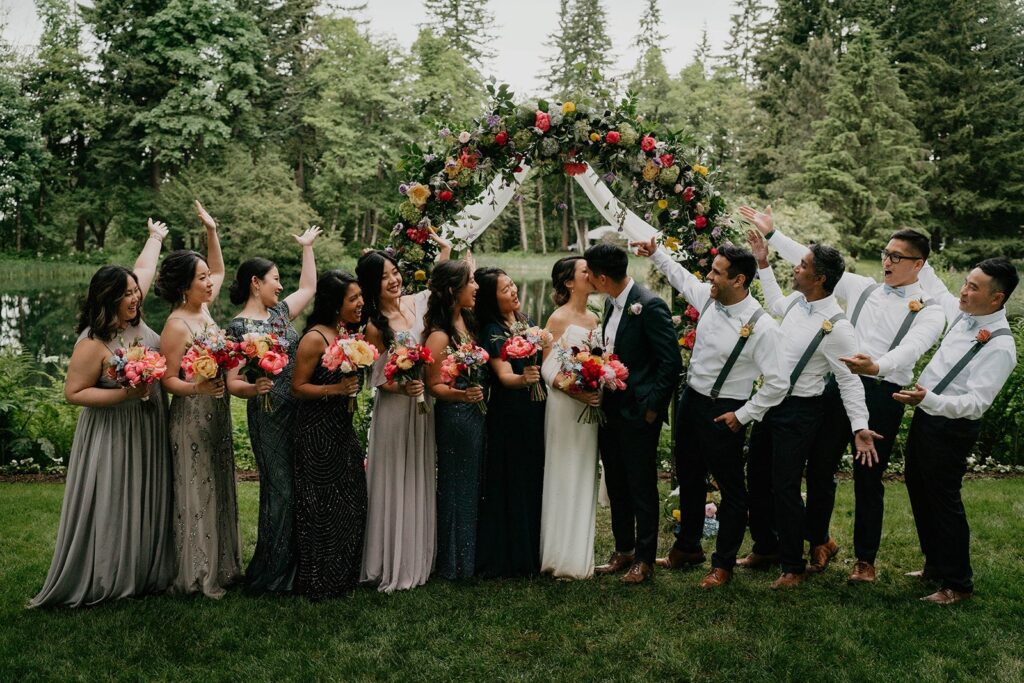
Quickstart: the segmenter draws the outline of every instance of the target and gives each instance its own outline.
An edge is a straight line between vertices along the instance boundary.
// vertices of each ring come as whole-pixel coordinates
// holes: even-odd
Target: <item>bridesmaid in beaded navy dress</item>
[[[531,576],[540,571],[540,524],[545,452],[545,402],[531,400],[531,386],[541,381],[539,365],[526,365],[526,360],[501,360],[501,347],[515,323],[534,324],[519,312],[520,306],[516,285],[504,271],[496,268],[480,268],[473,274],[479,287],[475,311],[477,320],[481,327],[480,343],[489,352],[492,373],[487,418],[487,453],[481,486],[476,565],[476,573],[485,578]]]
[[[428,390],[439,400],[435,403],[435,428],[437,447],[437,553],[435,568],[437,575],[446,579],[468,578],[474,575],[481,472],[484,456],[486,433],[485,416],[477,404],[485,400],[482,387],[452,388],[441,380],[440,366],[448,348],[463,341],[476,339],[476,327],[472,310],[478,288],[470,265],[463,260],[437,263],[430,278],[430,292],[424,321],[426,342],[436,361],[426,369]]]
[[[314,305],[298,348],[291,389],[301,401],[294,424],[296,513],[295,524],[298,555],[297,592],[315,601],[349,594],[357,585],[360,577],[367,510],[367,492],[363,449],[352,425],[353,414],[347,408],[348,397],[359,390],[359,376],[343,376],[340,370],[329,371],[321,365],[321,357],[341,328],[356,329],[362,316],[363,300],[359,285],[352,275],[330,270],[318,280]]]
[[[277,266],[265,258],[251,258],[241,264],[230,287],[231,303],[245,306],[226,328],[227,333],[238,340],[246,333],[275,334],[287,343],[289,362],[282,372],[273,378],[261,377],[251,384],[237,368],[227,376],[227,388],[232,395],[247,400],[248,431],[260,478],[258,533],[254,555],[246,570],[246,590],[251,593],[285,593],[293,590],[296,568],[293,528],[294,508],[292,446],[292,432],[297,402],[291,393],[291,379],[299,336],[291,322],[298,317],[312,299],[316,285],[316,270],[313,243],[321,230],[313,227],[300,236],[293,236],[302,248],[302,266],[298,289],[279,302],[279,294],[283,290]],[[265,410],[257,398],[267,394],[271,396],[271,410]]]

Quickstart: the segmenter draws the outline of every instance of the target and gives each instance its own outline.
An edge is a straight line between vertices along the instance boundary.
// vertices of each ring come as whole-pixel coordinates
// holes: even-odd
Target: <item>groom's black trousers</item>
[[[743,450],[746,428],[734,433],[723,422],[717,423],[713,420],[726,413],[735,411],[745,404],[744,400],[724,398],[713,399],[686,387],[683,391],[676,413],[675,448],[676,471],[679,484],[680,531],[675,544],[676,549],[689,553],[701,551],[707,491],[706,478],[709,472],[720,487],[722,502],[718,511],[719,528],[716,550],[712,557],[712,566],[732,570],[746,529],[747,509]]]
[[[623,419],[616,410],[608,410],[606,424],[599,429],[599,448],[605,473],[605,481],[611,509],[611,521],[616,550],[620,552],[634,551],[635,560],[654,565],[657,549],[660,501],[657,483],[657,449],[662,425],[660,420],[650,425],[644,420],[636,421]]]

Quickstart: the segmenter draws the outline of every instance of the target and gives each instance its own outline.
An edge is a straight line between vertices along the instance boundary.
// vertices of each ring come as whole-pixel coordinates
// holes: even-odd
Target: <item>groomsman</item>
[[[872,278],[847,272],[843,274],[834,291],[836,297],[845,301],[847,315],[856,330],[859,353],[841,358],[853,373],[861,375],[869,416],[869,428],[881,435],[874,457],[855,453],[854,464],[855,516],[854,529],[855,566],[847,580],[851,583],[866,583],[876,581],[875,561],[880,546],[884,506],[883,479],[906,407],[892,396],[911,382],[916,361],[938,341],[944,326],[943,313],[921,286],[918,276],[930,252],[928,238],[913,230],[906,229],[895,232],[881,253],[884,282],[879,284]],[[834,504],[834,484],[829,489],[825,500],[813,500],[808,490],[808,539],[812,546],[812,564],[808,571],[823,571],[839,548],[828,535],[828,524]],[[763,213],[741,206],[740,214],[756,226],[783,258],[796,266],[808,249],[775,229],[770,208]],[[849,422],[837,401],[825,401],[832,409],[826,418],[824,433],[834,435],[834,442],[823,446],[837,469],[843,453],[849,446]]]
[[[856,334],[832,293],[846,269],[840,252],[825,245],[813,245],[793,270],[793,293],[785,297],[768,262],[768,247],[760,233],[748,230],[748,239],[757,262],[767,311],[781,319],[781,366],[788,379],[789,392],[782,402],[769,410],[764,420],[753,427],[748,456],[749,521],[754,550],[737,564],[753,568],[764,567],[781,560],[782,574],[770,587],[774,589],[795,587],[804,581],[806,565],[804,557],[805,511],[800,485],[806,466],[809,492],[823,484],[830,487],[834,473],[818,442],[822,421],[822,399],[830,372],[835,375],[859,456],[870,458],[875,455],[874,440],[878,435],[869,429],[863,384],[839,358],[856,354]]]
[[[967,459],[979,433],[981,419],[1017,363],[1015,343],[1006,318],[1005,304],[1019,282],[1018,273],[1005,257],[983,260],[969,273],[957,297],[950,293],[928,265],[921,272],[922,285],[939,300],[951,325],[935,354],[922,373],[915,389],[898,391],[893,397],[901,403],[915,407],[906,449],[905,479],[925,563],[923,570],[909,574],[927,581],[939,581],[940,589],[922,600],[939,604],[954,604],[972,596],[973,580],[969,549],[969,528],[960,494]]]
[[[621,580],[628,584],[639,584],[651,578],[657,549],[660,503],[657,485],[657,449],[663,421],[667,419],[667,408],[679,379],[681,363],[670,311],[665,301],[628,277],[628,254],[621,248],[608,244],[597,244],[585,252],[590,281],[596,290],[607,295],[602,328],[605,346],[618,355],[629,371],[626,390],[607,393],[601,402],[608,421],[599,428],[598,440],[610,504],[615,551],[607,563],[594,569],[596,574],[609,574],[627,570]]]
[[[641,255],[648,256],[689,303],[701,311],[685,388],[680,399],[675,428],[675,457],[680,497],[681,531],[667,557],[656,560],[659,567],[676,568],[703,564],[705,557],[701,544],[706,494],[706,477],[709,471],[720,487],[722,500],[718,515],[720,526],[711,568],[700,584],[702,588],[716,588],[730,581],[746,528],[747,508],[743,450],[746,424],[762,419],[767,410],[784,399],[790,384],[780,369],[778,326],[748,291],[757,267],[751,252],[733,245],[720,248],[704,283],[678,263],[653,240],[633,244]],[[763,375],[763,386],[751,397],[754,381]]]

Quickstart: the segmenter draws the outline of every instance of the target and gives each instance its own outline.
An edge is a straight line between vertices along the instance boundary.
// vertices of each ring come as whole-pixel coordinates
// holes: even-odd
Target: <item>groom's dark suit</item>
[[[626,390],[607,393],[602,402],[608,421],[599,431],[599,444],[611,508],[612,526],[616,551],[621,552],[635,551],[635,560],[653,565],[657,548],[660,506],[657,485],[657,450],[662,422],[667,419],[668,407],[682,368],[678,344],[669,309],[665,301],[634,281],[627,296],[611,343],[612,350],[629,369]],[[607,333],[609,320],[615,310],[610,299],[605,306],[602,331]],[[652,425],[644,419],[649,409],[658,415]]]

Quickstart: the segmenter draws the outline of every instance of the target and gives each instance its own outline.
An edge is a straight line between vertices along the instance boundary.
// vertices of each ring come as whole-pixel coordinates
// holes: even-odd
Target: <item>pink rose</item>
[[[287,355],[272,351],[267,351],[259,362],[259,367],[268,373],[274,375],[280,374],[287,365],[288,361]]]
[[[682,192],[682,197],[683,201],[688,203],[693,200],[694,196],[694,191],[693,187],[686,187]]]
[[[548,132],[550,129],[550,117],[548,113],[537,110],[535,118],[535,127],[544,132]]]
[[[619,132],[615,131],[609,131],[605,136],[605,140],[607,144],[618,144],[621,138]]]
[[[656,145],[656,141],[655,138],[649,135],[645,135],[641,140],[641,149],[646,152],[653,151]]]

